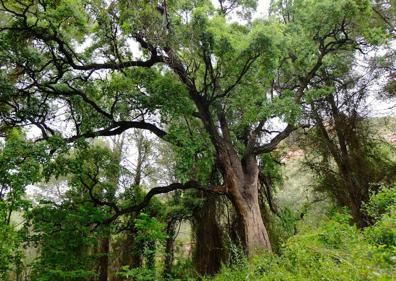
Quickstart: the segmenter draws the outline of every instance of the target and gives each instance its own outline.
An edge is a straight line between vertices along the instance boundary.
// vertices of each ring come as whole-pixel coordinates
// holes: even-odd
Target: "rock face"
[[[386,135],[385,138],[387,141],[391,143],[395,143],[396,141],[396,132],[394,132],[394,133]]]

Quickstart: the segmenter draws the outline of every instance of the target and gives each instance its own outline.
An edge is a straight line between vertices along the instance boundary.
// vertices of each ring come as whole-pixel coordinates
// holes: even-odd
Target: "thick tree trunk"
[[[266,250],[271,251],[271,244],[269,238],[261,213],[259,203],[258,184],[259,168],[254,154],[246,154],[242,162],[235,151],[232,147],[228,147],[227,153],[221,153],[218,158],[218,162],[223,172],[224,182],[227,190],[227,194],[234,206],[238,219],[240,238],[243,246],[250,257],[261,250]]]
[[[213,117],[213,112],[210,106],[216,104],[209,97],[201,95],[192,79],[191,80],[182,61],[171,48],[167,48],[166,52],[168,56],[166,62],[169,66],[179,77],[181,81],[187,88],[191,99],[195,104],[198,112],[194,115],[201,119],[202,123],[210,138],[212,143],[216,150],[216,160],[217,168],[222,172],[225,188],[225,192],[233,203],[240,221],[243,239],[243,243],[250,256],[257,251],[263,249],[271,251],[271,247],[267,232],[262,219],[258,202],[258,169],[255,154],[259,153],[257,149],[258,136],[264,123],[260,122],[259,126],[254,130],[247,129],[246,134],[243,138],[245,142],[245,153],[241,160],[234,146],[226,116],[226,112],[219,106],[216,108],[217,120]],[[271,140],[271,145],[266,150],[273,149],[279,141],[286,137],[290,132],[290,124],[286,129]],[[303,83],[299,89],[299,96],[303,96],[302,95],[307,83]],[[222,89],[215,82],[215,92]],[[321,57],[315,67],[317,68],[321,65]],[[307,77],[308,82],[311,77]]]
[[[263,221],[259,205],[257,187],[253,188],[252,186],[242,186],[243,192],[242,196],[231,194],[231,199],[234,203],[237,215],[239,219],[239,228],[240,238],[248,254],[252,255],[261,250],[267,250],[271,251],[271,245],[267,231]]]
[[[109,256],[110,240],[110,234],[105,237],[101,239],[100,251],[102,256],[100,257],[99,264],[99,276],[98,280],[101,281],[107,281],[108,279]]]
[[[193,258],[193,264],[196,271],[203,276],[216,274],[220,270],[222,262],[225,262],[225,256],[223,244],[223,239],[221,229],[218,220],[218,213],[216,209],[216,202],[217,196],[210,194],[206,194],[202,207],[194,211],[193,216],[193,230],[195,237],[195,244]]]

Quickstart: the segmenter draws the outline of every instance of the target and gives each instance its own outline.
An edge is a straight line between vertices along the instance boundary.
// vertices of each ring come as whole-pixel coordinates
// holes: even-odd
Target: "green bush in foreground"
[[[222,272],[213,279],[213,281],[267,280],[276,281],[292,280],[333,281],[338,280],[342,281],[377,280],[396,280],[396,200],[384,200],[384,198],[395,198],[396,187],[385,189],[373,196],[371,202],[367,207],[368,213],[377,211],[377,206],[381,206],[381,212],[376,212],[377,221],[374,225],[361,231],[354,226],[350,225],[350,216],[343,214],[336,214],[315,229],[307,229],[303,232],[289,239],[283,246],[279,256],[267,253],[256,256],[253,260],[231,268],[223,268]]]

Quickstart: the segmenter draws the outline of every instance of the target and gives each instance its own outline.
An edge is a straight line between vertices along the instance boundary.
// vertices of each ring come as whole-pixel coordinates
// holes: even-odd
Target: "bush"
[[[376,220],[381,219],[383,215],[391,213],[393,208],[394,211],[396,205],[396,185],[392,187],[383,187],[379,192],[372,194],[370,198],[370,202],[363,207],[368,215]]]
[[[396,265],[396,186],[388,188],[384,188],[376,194],[372,195],[369,203],[364,207],[369,215],[377,220],[373,226],[366,229],[364,233],[371,245],[373,245],[372,254],[373,258],[378,259],[378,262],[384,264]]]
[[[323,280],[334,281],[393,280],[396,275],[396,211],[395,188],[390,188],[373,195],[370,203],[366,208],[371,215],[375,214],[378,220],[374,225],[363,230],[359,230],[354,226],[349,224],[351,217],[342,213],[337,213],[317,228],[305,229],[303,233],[293,236],[284,243],[279,256],[268,253],[263,253],[253,258],[251,262],[231,267],[224,267],[219,275],[215,277],[212,281],[240,281],[244,280],[277,281],[298,281],[302,280],[311,281]]]

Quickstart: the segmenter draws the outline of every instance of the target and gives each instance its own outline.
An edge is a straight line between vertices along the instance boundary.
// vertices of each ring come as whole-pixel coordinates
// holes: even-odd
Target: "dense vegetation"
[[[351,217],[345,213],[337,212],[332,212],[330,216],[321,222],[319,226],[301,226],[301,232],[287,240],[282,247],[279,255],[272,255],[265,253],[256,257],[249,263],[243,260],[238,264],[224,270],[213,280],[393,280],[396,273],[394,260],[395,250],[395,187],[382,190],[376,194],[365,208],[369,214],[378,218],[377,222],[372,226],[365,228],[362,232],[350,223]]]
[[[52,280],[115,280],[394,280],[396,276],[396,126],[395,118],[396,78],[396,2],[392,0],[272,0],[265,15],[258,13],[256,0],[173,0],[169,1],[127,0],[0,0],[0,280]]]

